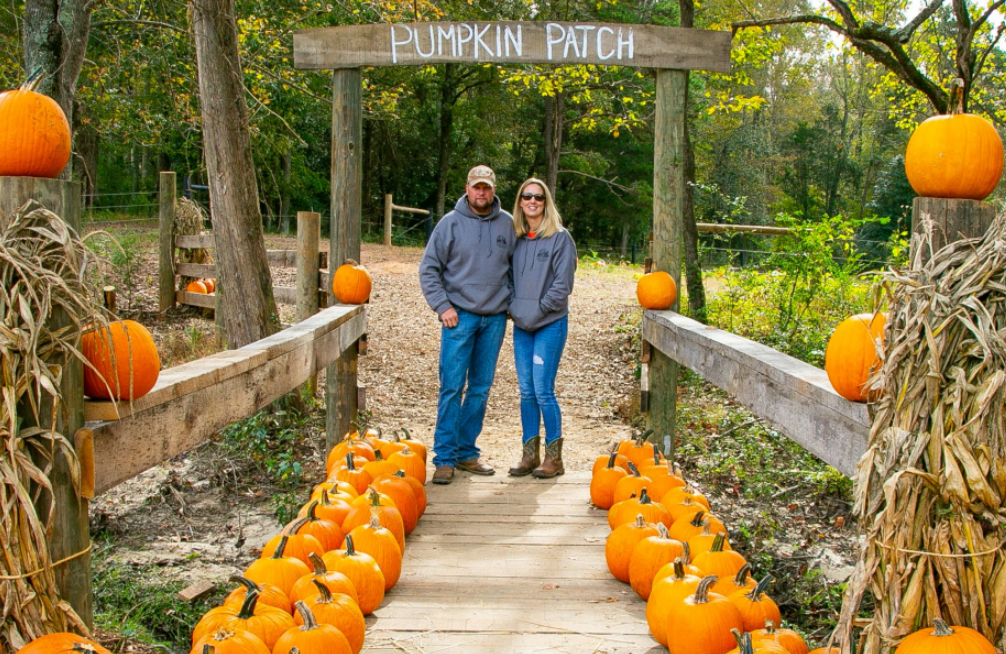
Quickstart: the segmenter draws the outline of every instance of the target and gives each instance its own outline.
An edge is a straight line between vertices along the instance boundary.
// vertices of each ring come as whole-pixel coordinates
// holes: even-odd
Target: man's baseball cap
[[[494,171],[486,165],[477,165],[468,172],[467,185],[471,187],[479,183],[485,183],[495,190],[496,184],[496,177]]]

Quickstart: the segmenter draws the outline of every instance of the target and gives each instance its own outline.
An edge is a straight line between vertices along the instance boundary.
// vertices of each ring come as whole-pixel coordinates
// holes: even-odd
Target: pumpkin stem
[[[751,633],[743,633],[736,628],[731,628],[730,630],[738,644],[738,649],[740,654],[752,654],[753,650]]]
[[[405,478],[405,471],[400,469],[393,473],[392,472],[393,476],[395,476],[401,478]]]
[[[358,266],[359,264],[357,261],[351,258],[348,258],[344,260],[344,265]]]
[[[758,581],[756,585],[746,596],[753,602],[761,602],[760,598],[764,593],[766,587],[773,579],[771,575],[767,575],[759,581]]]
[[[933,623],[934,629],[932,633],[933,636],[944,637],[953,635],[955,632],[942,618],[934,618]]]
[[[703,578],[698,585],[693,596],[695,604],[703,604],[709,602],[709,589],[719,578],[715,575],[710,575]]]
[[[687,541],[682,541],[683,553],[683,558],[685,565],[690,564],[691,558],[690,546]]]
[[[711,532],[710,522],[707,517],[702,520],[702,531],[700,535],[705,536],[709,536],[713,535]]]
[[[369,525],[372,529],[378,529],[382,527],[380,520],[380,511],[378,507],[372,505],[370,512],[371,513]]]
[[[314,615],[310,609],[302,600],[298,600],[295,605],[296,609],[300,614],[304,621],[304,625],[301,628],[302,631],[310,631],[318,628],[318,625]]]
[[[771,620],[766,620],[764,630],[769,635],[776,635],[778,631],[775,623]]]
[[[35,91],[44,78],[42,66],[38,66],[29,76],[20,88],[23,91]]]
[[[680,580],[685,578],[684,561],[680,556],[673,561],[673,565],[674,571],[673,575],[675,579]]]
[[[726,535],[722,532],[717,532],[712,545],[710,551],[715,552],[722,552],[724,547]],[[705,529],[708,530],[708,524],[707,522]]]
[[[705,512],[699,510],[693,517],[689,522],[692,526],[697,528],[702,526],[705,519]]]
[[[308,521],[313,522],[319,520],[316,514],[316,509],[320,502],[317,500],[312,500],[309,504],[307,510],[307,516]],[[324,495],[327,495],[327,491],[325,491]]]
[[[735,584],[739,586],[743,586],[747,581],[748,577],[751,572],[751,567],[750,563],[745,563],[741,568],[736,574],[734,578]]]
[[[606,468],[609,469],[613,469],[615,466],[615,461],[618,455],[617,449],[617,445],[610,454]]]
[[[355,465],[353,459],[353,454],[351,451],[346,454],[347,469],[351,471],[355,471]]]
[[[640,436],[639,439],[642,441],[646,441],[650,435],[651,435],[655,432],[653,428],[649,428],[643,432]]]
[[[634,464],[630,461],[628,461],[627,464],[631,475],[635,477],[641,477],[640,473]]]
[[[411,435],[408,429],[402,426],[401,430],[405,435],[405,439],[403,440],[412,440]]]
[[[654,457],[654,465],[659,465],[661,461],[660,456],[661,456],[657,444],[653,444],[652,448]]]
[[[316,603],[323,604],[327,604],[333,602],[333,597],[330,589],[322,582],[316,579],[312,579],[312,581],[319,591],[319,595],[320,599]]]
[[[273,555],[271,558],[276,559],[283,558],[285,549],[288,543],[288,538],[289,538],[287,534],[282,534],[280,542],[279,542]]]
[[[380,500],[380,493],[372,486],[368,486],[368,494],[370,502],[370,507],[379,507],[383,506]]]
[[[954,78],[950,84],[950,97],[948,105],[949,113],[953,115],[964,114],[964,81],[960,78]]]
[[[215,654],[215,649],[212,645],[208,644],[204,644],[202,651],[202,654]]]
[[[239,575],[234,575],[229,578],[229,580],[243,585],[247,591],[255,591],[261,593],[262,587],[254,581]]]
[[[344,541],[346,553],[345,556],[355,556],[356,554],[355,548],[352,536],[350,534],[346,534]]]
[[[645,517],[641,514],[637,514],[636,520],[633,526],[637,528],[641,528],[646,527]]]
[[[647,492],[647,488],[643,487],[640,492],[639,501],[640,504],[652,504],[652,499]],[[632,465],[630,461],[630,466]]]
[[[376,449],[374,452],[375,456],[375,461],[381,462],[385,460],[383,454],[380,449]]]
[[[254,616],[255,607],[259,598],[259,591],[252,589],[247,594],[240,610],[237,616],[239,619],[246,620]]]
[[[665,524],[661,522],[657,522],[657,527],[659,534],[660,538],[665,539],[669,539],[670,537],[669,532]]]
[[[309,552],[308,557],[312,564],[314,569],[314,576],[323,576],[328,572],[325,564],[321,556],[320,556],[315,552]]]
[[[291,535],[297,535],[300,529],[306,525],[307,525],[310,520],[311,519],[306,516],[299,518],[288,524],[285,531]]]

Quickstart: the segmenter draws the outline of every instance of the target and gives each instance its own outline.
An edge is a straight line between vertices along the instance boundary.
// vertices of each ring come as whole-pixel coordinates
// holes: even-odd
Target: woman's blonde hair
[[[537,238],[548,238],[563,228],[560,213],[556,207],[548,187],[543,181],[537,178],[530,178],[523,182],[518,191],[513,212],[513,218],[515,231],[518,238],[528,233],[529,226],[521,205],[521,196],[529,184],[536,184],[542,189],[545,196],[545,202],[542,222],[535,234]]]

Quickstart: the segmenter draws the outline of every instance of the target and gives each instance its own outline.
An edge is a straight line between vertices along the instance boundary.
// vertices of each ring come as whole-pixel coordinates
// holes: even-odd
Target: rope
[[[0,581],[14,581],[24,579],[35,575],[48,569],[56,567],[90,552],[92,548],[92,544],[90,542],[87,548],[51,564],[52,566],[40,568],[31,572],[26,573],[19,575],[0,575]]]
[[[982,552],[953,554],[940,553],[918,550],[912,550],[894,547],[880,542],[874,539],[875,544],[885,549],[892,550],[901,553],[913,554],[943,558],[971,558],[993,554],[1002,548],[1006,543],[1006,538],[998,546]]]

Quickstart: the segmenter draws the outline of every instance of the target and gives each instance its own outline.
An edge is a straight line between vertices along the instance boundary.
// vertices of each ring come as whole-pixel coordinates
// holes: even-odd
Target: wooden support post
[[[384,220],[384,246],[392,246],[392,224],[393,202],[393,198],[392,194],[386,194],[385,197]]]
[[[333,70],[332,168],[330,246],[330,270],[334,271],[347,257],[360,261],[360,238],[362,166],[362,75],[359,67]],[[328,366],[326,377],[326,440],[328,447],[334,446],[350,431],[358,411],[357,370],[357,347],[355,343],[333,364]],[[329,304],[335,304],[335,299],[329,288]]]
[[[319,285],[320,259],[319,255],[320,233],[320,214],[312,212],[297,212],[297,279],[296,284],[297,292],[295,321],[300,322],[317,313],[319,309]],[[317,388],[317,377],[313,376],[300,388],[307,397],[313,397]]]
[[[159,310],[164,311],[175,306],[176,302],[175,285],[174,254],[174,235],[176,192],[176,173],[168,171],[160,172],[159,188]]]
[[[913,237],[911,262],[922,266],[931,258],[932,254],[951,242],[969,238],[978,238],[984,235],[995,219],[995,207],[991,204],[973,200],[924,197],[916,197],[913,202],[912,227],[913,235],[927,230],[931,231],[931,248],[923,252],[915,252],[916,244]]]
[[[686,113],[688,72],[681,70],[657,69],[656,74],[656,111],[655,130],[653,242],[651,247],[652,269],[668,271],[680,289],[685,187],[684,135]],[[654,430],[650,440],[663,446],[667,435],[673,449],[676,413],[678,363],[654,349],[649,365],[649,426]],[[675,312],[678,308],[677,300],[672,308]]]
[[[79,497],[74,489],[69,462],[58,449],[49,478],[53,490],[51,501],[55,507],[53,525],[49,541],[50,557],[53,562],[69,559],[54,568],[55,579],[61,598],[69,603],[89,628],[93,625],[90,565],[91,561],[87,498]],[[58,215],[74,230],[79,230],[81,211],[81,184],[55,179],[20,177],[0,177],[0,211],[7,213],[15,212],[31,198]],[[63,366],[60,389],[64,405],[53,427],[72,442],[76,431],[83,426],[83,367],[78,359],[71,357],[65,360],[52,362]],[[39,500],[39,516],[48,514],[50,495],[42,493]],[[53,327],[69,325],[69,316],[53,311]],[[49,415],[43,408],[41,415]]]
[[[103,287],[103,302],[105,309],[114,315],[117,313],[117,300],[116,287],[109,285]]]

